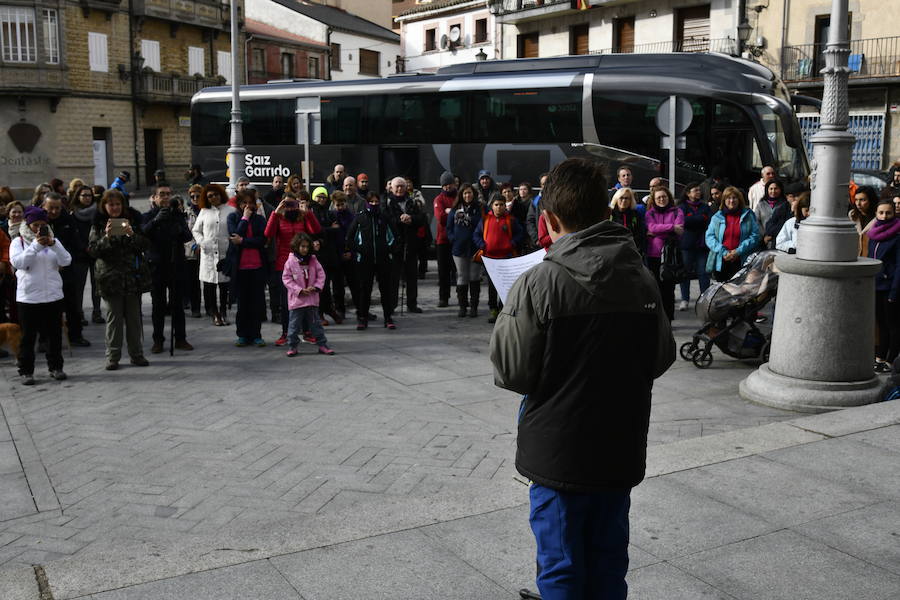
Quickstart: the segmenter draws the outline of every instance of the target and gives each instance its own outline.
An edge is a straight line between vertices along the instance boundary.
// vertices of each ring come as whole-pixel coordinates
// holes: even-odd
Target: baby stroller
[[[684,343],[680,348],[680,355],[684,360],[692,362],[698,368],[708,368],[713,363],[712,346],[716,346],[727,355],[739,359],[760,358],[767,361],[770,339],[755,325],[755,316],[776,295],[778,279],[774,264],[778,251],[765,250],[750,255],[740,270],[727,282],[712,284],[701,296],[696,305],[696,312],[704,324],[693,336],[691,341]]]

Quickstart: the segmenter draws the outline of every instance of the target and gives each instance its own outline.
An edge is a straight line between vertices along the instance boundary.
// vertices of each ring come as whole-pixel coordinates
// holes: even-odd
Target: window
[[[349,97],[322,98],[320,111],[321,117],[321,138],[323,144],[349,144],[366,143],[362,136],[363,130],[362,124],[364,112],[364,97]]]
[[[252,69],[257,71],[264,72],[267,70],[265,51],[263,48],[253,48],[252,53]]]
[[[307,61],[307,75],[309,78],[313,78],[317,79],[320,78],[319,69],[319,58],[310,56]]]
[[[539,32],[534,32],[532,33],[517,35],[517,58],[537,58],[539,55]]]
[[[231,53],[226,51],[217,51],[217,74],[220,76],[225,78],[227,84],[231,85],[232,79],[232,60]]]
[[[380,75],[380,53],[375,51],[364,49],[359,49],[359,73],[362,74],[378,76]]]
[[[5,6],[0,8],[0,46],[2,46],[2,60],[9,62],[36,62],[36,35],[33,9],[20,7]]]
[[[286,79],[294,78],[294,55],[291,53],[281,53],[281,76]]]
[[[434,51],[436,48],[436,28],[432,28],[425,31],[425,36],[424,51]]]
[[[488,41],[487,28],[487,21],[486,17],[481,19],[475,19],[475,32],[474,43],[484,43]]]
[[[337,43],[332,43],[331,46],[330,67],[332,71],[341,71],[341,45]]]
[[[498,90],[480,94],[473,104],[472,117],[472,141],[493,141],[500,137],[522,143],[562,140],[573,142],[582,141],[581,102],[581,91],[576,88],[561,88],[528,91]]]
[[[371,142],[386,143],[455,143],[468,141],[465,118],[467,99],[464,93],[433,93],[429,94],[399,94],[370,96],[368,100],[366,113],[368,117],[366,130]]]
[[[188,74],[192,76],[199,74],[202,76],[206,76],[205,59],[205,49],[201,47],[194,47],[188,46]]]
[[[58,21],[57,10],[45,9],[42,11],[43,19],[43,33],[45,57],[48,64],[58,64],[60,61],[59,46]]]
[[[141,55],[144,59],[144,66],[150,68],[154,71],[159,72],[161,71],[160,55],[160,45],[158,41],[152,40],[141,40]]]
[[[88,32],[89,61],[90,70],[100,72],[108,72],[108,46],[107,35],[93,32]]]
[[[570,54],[575,55],[585,55],[589,53],[589,24],[586,23],[570,27]]]
[[[279,99],[277,100],[254,100],[241,102],[244,141],[245,145],[294,145],[296,137],[296,99]],[[230,146],[230,101],[209,103],[195,103],[192,108],[191,121],[191,144],[197,146]]]

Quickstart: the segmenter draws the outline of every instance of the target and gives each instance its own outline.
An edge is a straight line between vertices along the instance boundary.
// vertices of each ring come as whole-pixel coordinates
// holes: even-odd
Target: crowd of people
[[[547,173],[537,182],[496,182],[490,171],[482,169],[471,184],[448,172],[441,174],[439,194],[429,203],[408,177],[392,177],[381,190],[371,189],[368,174],[348,175],[343,165],[336,165],[324,185],[307,191],[298,175],[273,177],[270,190],[260,197],[247,178],[239,179],[234,195],[205,179],[198,167],[193,167],[184,197],[157,171],[148,212],[140,213],[128,204],[129,173],[122,171],[108,189],[75,179],[67,185],[57,179],[37,185],[30,200],[16,200],[8,188],[0,188],[0,321],[16,322],[23,328],[18,368],[25,384],[33,384],[35,343],[45,353],[52,378],[63,379],[62,335],[72,347],[91,345],[82,332],[88,323],[105,324],[106,369],[118,370],[124,341],[131,365],[148,366],[143,347],[142,295],[151,293],[152,353],[193,350],[187,338],[186,316],[208,319],[213,326],[230,326],[229,314],[234,308],[235,346],[266,346],[261,324],[267,320],[281,327],[275,346],[287,346],[287,356],[298,356],[301,341],[316,345],[320,354],[333,355],[323,327],[344,322],[352,305],[357,330],[363,331],[380,318],[371,312],[372,287],[378,284],[382,326],[394,331],[398,308],[419,314],[418,280],[424,277],[432,243],[437,261],[438,307],[448,307],[454,285],[459,318],[478,317],[483,281],[487,284],[489,320],[492,324],[503,306],[480,258],[510,258],[553,245],[540,200]],[[737,272],[746,257],[762,247],[794,252],[798,225],[809,215],[809,192],[802,183],[783,184],[772,167],[762,168],[761,179],[745,191],[730,185],[714,170],[708,180],[687,184],[678,199],[660,178],[650,181],[649,193],[641,199],[632,187],[632,170],[621,165],[609,194],[610,220],[626,228],[659,287],[668,319],[674,319],[676,281],[664,276],[666,256],[677,251],[687,275],[680,282],[680,311],[690,308],[691,279],[697,279],[702,294],[712,279],[724,282]],[[881,259],[884,265],[877,281],[877,370],[887,370],[900,351],[900,311],[897,302],[900,261],[900,168],[892,171],[893,180],[880,195],[868,187],[852,187],[849,214],[860,236],[860,255]],[[88,278],[90,285],[90,317],[83,307]]]

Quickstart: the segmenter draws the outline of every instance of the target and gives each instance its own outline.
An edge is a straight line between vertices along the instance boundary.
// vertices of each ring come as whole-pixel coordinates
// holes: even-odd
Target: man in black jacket
[[[645,268],[628,229],[609,221],[605,196],[595,191],[607,189],[601,166],[586,159],[568,159],[553,168],[543,192],[542,213],[554,243],[542,263],[525,272],[514,284],[492,333],[491,352],[497,386],[525,394],[519,413],[516,470],[532,481],[530,522],[537,542],[538,586],[544,600],[584,598],[625,599],[630,490],[644,478],[652,383],[674,362],[674,342],[658,288]]]
[[[48,215],[48,224],[53,233],[54,238],[58,239],[71,255],[73,260],[73,264],[62,268],[60,272],[63,284],[65,318],[69,343],[73,346],[85,347],[90,346],[90,342],[83,337],[83,330],[82,319],[83,290],[79,290],[77,273],[73,265],[75,260],[82,260],[87,257],[85,245],[78,234],[77,224],[72,216],[64,209],[61,196],[55,192],[48,192],[45,197],[42,206]]]
[[[407,310],[412,313],[421,313],[422,309],[418,307],[417,301],[418,261],[420,239],[416,235],[419,228],[427,225],[427,218],[422,207],[407,195],[407,181],[402,177],[395,177],[391,181],[384,205],[383,210],[398,237],[398,243],[395,249],[395,260],[393,264],[392,291],[396,303],[399,299],[399,291],[401,278],[405,281]]]
[[[184,217],[176,205],[170,204],[172,189],[168,183],[160,182],[151,198],[152,205],[150,210],[143,215],[143,229],[151,244],[148,255],[153,280],[151,293],[152,307],[153,338],[152,353],[162,353],[165,339],[165,317],[167,312],[171,313],[174,342],[174,348],[189,351],[194,347],[186,341],[185,319],[181,297],[186,275],[184,244],[193,239]]]
[[[395,254],[396,236],[392,226],[379,205],[381,200],[373,193],[367,202],[365,210],[359,212],[348,228],[346,243],[353,255],[356,276],[355,281],[358,287],[357,296],[357,330],[364,330],[368,327],[373,282],[377,279],[383,312],[384,326],[391,330],[396,329],[391,314],[397,302],[392,296],[392,266]]]

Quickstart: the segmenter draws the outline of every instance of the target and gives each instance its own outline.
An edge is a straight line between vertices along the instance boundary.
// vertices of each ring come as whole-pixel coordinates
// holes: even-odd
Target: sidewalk
[[[11,394],[0,396],[5,427],[0,422],[0,599],[39,599],[34,563],[42,566],[52,598],[157,599],[515,598],[519,587],[534,587],[534,547],[527,520],[527,489],[513,468],[516,396],[492,387],[486,346],[489,330],[483,320],[455,319],[454,310],[425,305],[426,314],[397,319],[400,330],[355,332],[349,324],[326,329],[336,357],[316,357],[309,345],[301,359],[284,359],[280,348],[237,349],[230,345],[233,330],[188,319],[188,334],[197,352],[150,356],[151,368],[103,372],[100,327],[85,330],[95,345],[66,360],[71,379],[62,385],[44,380],[30,390],[19,385],[9,364],[0,366]],[[885,403],[811,417],[746,404],[737,397],[737,385],[754,367],[717,355],[712,368],[700,371],[681,360],[655,386],[647,480],[632,492],[631,598],[650,599],[892,599],[900,597],[900,402]],[[676,321],[679,343],[697,326],[685,312]],[[435,297],[431,279],[421,297]],[[274,339],[275,327],[265,324],[266,339]]]

